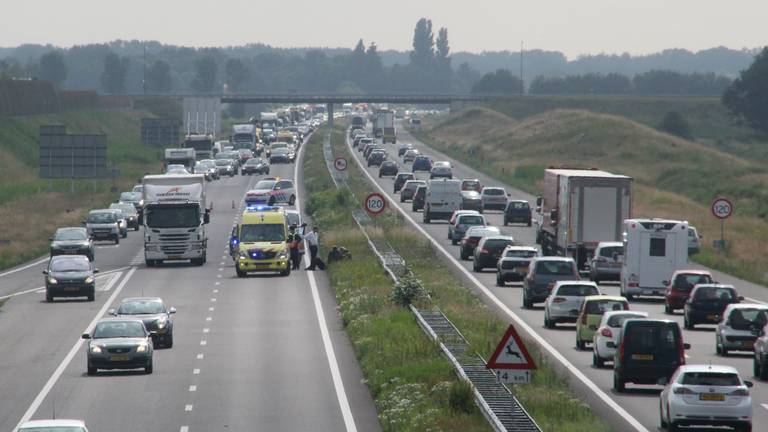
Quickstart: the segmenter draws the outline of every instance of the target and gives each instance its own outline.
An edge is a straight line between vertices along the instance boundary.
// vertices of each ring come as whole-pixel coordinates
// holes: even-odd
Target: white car
[[[723,314],[723,319],[719,322],[715,331],[715,341],[717,354],[725,356],[731,351],[753,351],[755,342],[760,332],[768,322],[768,305],[744,303],[729,304],[726,308]]]
[[[557,324],[562,322],[575,323],[577,319],[584,297],[594,295],[600,295],[601,293],[598,287],[594,282],[589,281],[557,281],[546,299],[544,303],[544,324],[546,328],[555,328]]]
[[[593,365],[599,368],[604,366],[605,361],[613,361],[616,349],[620,342],[622,325],[626,319],[641,319],[650,317],[648,312],[622,310],[620,311],[608,311],[604,313],[600,322],[593,336]],[[613,343],[609,347],[609,342]]]
[[[27,421],[21,425],[17,432],[41,432],[50,431],[57,432],[55,431],[78,432],[89,432],[84,422],[80,420],[62,419],[53,419],[51,420],[39,420]]]
[[[481,194],[481,205],[483,211],[493,209],[504,211],[506,207],[508,199],[508,195],[504,188],[498,187],[483,187]]]
[[[280,203],[286,203],[290,205],[294,205],[296,198],[295,187],[292,180],[288,180],[276,178],[267,178],[258,182],[253,189],[248,191],[245,198],[246,205],[256,205],[260,204],[273,205]]]
[[[661,427],[673,431],[679,431],[678,426],[704,425],[713,426],[730,426],[739,431],[752,431],[752,400],[749,389],[753,386],[752,382],[741,379],[737,370],[731,366],[717,365],[682,365],[675,372],[660,394],[659,410]]]

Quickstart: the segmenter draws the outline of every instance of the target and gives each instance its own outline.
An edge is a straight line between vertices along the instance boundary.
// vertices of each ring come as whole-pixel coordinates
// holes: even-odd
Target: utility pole
[[[521,84],[520,93],[522,96],[525,92],[525,89],[523,77],[523,61],[524,47],[524,43],[525,42],[521,41],[520,60],[520,78]]]
[[[146,77],[147,79],[146,71],[147,63],[146,56],[147,52],[146,47],[146,43],[144,43],[143,46],[143,78],[142,82],[143,90],[143,94],[146,95]]]

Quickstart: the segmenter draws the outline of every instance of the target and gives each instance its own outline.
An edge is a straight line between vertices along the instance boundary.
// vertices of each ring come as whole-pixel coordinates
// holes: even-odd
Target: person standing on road
[[[296,231],[297,228],[295,224],[290,226],[289,242],[290,258],[292,265],[292,270],[296,270],[300,269],[300,249],[301,237]]]
[[[305,270],[315,270],[316,263],[317,259],[318,249],[318,233],[319,229],[317,226],[313,226],[312,231],[305,236],[307,242],[310,250],[310,265]]]

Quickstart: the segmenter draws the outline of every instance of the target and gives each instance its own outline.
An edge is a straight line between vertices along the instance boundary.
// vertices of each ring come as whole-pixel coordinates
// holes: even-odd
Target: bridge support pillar
[[[334,117],[334,113],[333,109],[334,105],[333,103],[328,103],[327,106],[328,123],[330,128],[333,128],[334,122],[333,124]]]

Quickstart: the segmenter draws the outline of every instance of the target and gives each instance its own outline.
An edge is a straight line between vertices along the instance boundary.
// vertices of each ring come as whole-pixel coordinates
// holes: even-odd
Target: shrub
[[[394,286],[391,297],[392,301],[398,305],[405,307],[409,306],[413,301],[415,299],[424,295],[424,289],[421,284],[417,279],[409,277],[400,279]]]
[[[464,380],[459,380],[454,382],[449,391],[448,402],[451,409],[458,413],[471,413],[474,409],[474,398],[472,386],[471,384]]]
[[[686,139],[691,139],[692,135],[691,128],[687,120],[677,111],[670,111],[665,114],[660,123],[658,129],[664,132]]]

